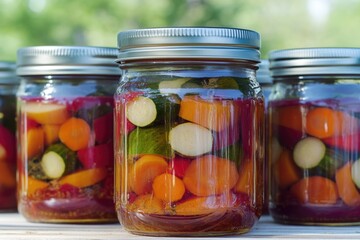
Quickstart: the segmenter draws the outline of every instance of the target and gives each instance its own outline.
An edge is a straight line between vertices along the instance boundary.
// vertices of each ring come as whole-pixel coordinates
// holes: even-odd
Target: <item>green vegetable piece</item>
[[[171,158],[173,156],[173,152],[167,140],[167,133],[166,129],[162,126],[156,126],[158,127],[146,128],[142,128],[138,127],[131,132],[128,137],[128,155],[131,157],[139,155],[148,154],[156,154]]]
[[[323,176],[332,179],[335,177],[336,170],[341,166],[343,165],[345,156],[343,154],[345,153],[336,150],[334,149],[327,149],[325,155],[321,160],[317,166],[311,169],[310,170],[310,175],[314,175]]]
[[[173,126],[178,117],[178,115],[180,108],[180,104],[181,100],[178,96],[174,94],[169,94],[171,95],[163,96],[157,96],[156,98],[152,98],[156,106],[157,112],[157,114],[156,118],[154,122],[158,124],[162,124],[164,123]]]
[[[54,144],[48,147],[42,157],[40,164],[44,173],[48,179],[56,179],[67,174],[72,172],[76,169],[77,157],[76,153],[68,148],[62,143],[57,143],[59,144]]]
[[[140,127],[144,127],[149,125],[153,122],[154,122],[157,116],[157,111],[156,106],[153,100],[150,98],[142,96],[139,96],[127,104],[127,108],[126,115],[128,120],[135,125]]]
[[[159,90],[161,94],[177,94],[179,93],[179,89],[182,88],[183,85],[191,79],[189,78],[180,78],[178,79],[169,80],[161,81],[159,84]]]
[[[182,156],[193,157],[199,156],[207,153],[211,152],[213,145],[213,139],[212,132],[208,129],[197,124],[188,122],[186,123],[180,124],[171,129],[169,136],[169,142],[172,148]]]
[[[240,142],[237,142],[233,144],[225,147],[216,151],[215,155],[222,158],[228,159],[231,161],[235,162],[236,166],[240,166],[241,161],[243,154],[243,153]]]
[[[356,186],[360,189],[360,159],[356,160],[356,161],[352,163],[351,167],[351,171],[352,179]]]
[[[180,100],[177,96],[172,94],[173,95],[151,97],[139,96],[127,104],[127,110],[126,115],[128,120],[135,125],[139,127],[143,127],[150,126],[154,123],[163,123],[165,122],[170,123],[175,121],[177,117],[180,107]]]
[[[28,161],[28,175],[36,179],[43,180],[49,180],[49,179],[44,172],[40,163],[41,160],[39,156],[37,156]]]
[[[295,145],[293,153],[293,158],[296,165],[303,169],[309,169],[317,166],[324,157],[326,152],[326,147],[324,143],[319,139],[314,137],[307,137],[301,140]]]

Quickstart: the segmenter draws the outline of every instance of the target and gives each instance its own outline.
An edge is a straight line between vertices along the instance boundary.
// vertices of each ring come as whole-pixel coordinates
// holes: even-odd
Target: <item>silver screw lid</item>
[[[269,53],[270,68],[271,74],[274,77],[308,75],[360,75],[360,48],[303,48],[301,49],[289,49],[273,51]]]
[[[16,64],[15,62],[5,61],[0,61],[0,84],[18,84],[19,82],[19,80],[17,76],[16,75]]]
[[[36,46],[32,47],[20,48],[17,53],[17,68],[16,73],[20,76],[47,75],[111,75],[115,76],[120,75],[121,72],[115,61],[119,50],[115,48],[101,47],[73,46]]]
[[[155,59],[198,59],[219,60],[221,59],[234,61],[245,60],[251,61],[256,63],[260,61],[260,34],[254,31],[244,29],[232,28],[191,27],[176,27],[172,28],[161,28],[137,29],[120,32],[118,35],[118,46],[120,50],[118,58],[118,62],[138,60]]]
[[[260,62],[258,70],[256,72],[257,81],[261,84],[271,84],[272,82],[272,78],[270,74],[269,63],[269,61],[265,59],[264,59]]]

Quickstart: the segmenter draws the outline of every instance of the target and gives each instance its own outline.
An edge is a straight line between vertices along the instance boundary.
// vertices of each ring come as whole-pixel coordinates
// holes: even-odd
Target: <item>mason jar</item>
[[[115,138],[116,208],[120,222],[125,230],[135,234],[159,236],[207,236],[243,233],[249,231],[259,219],[262,210],[263,194],[263,141],[264,105],[260,87],[256,79],[255,73],[259,60],[259,50],[260,38],[258,33],[249,30],[226,28],[156,28],[152,29],[139,29],[120,32],[118,36],[119,55],[118,62],[122,71],[122,77],[115,96]]]
[[[113,201],[114,164],[113,151],[113,116],[114,100],[113,96],[120,76],[120,71],[115,62],[117,54],[117,48],[71,46],[38,46],[19,49],[17,63],[17,73],[21,78],[21,84],[18,93],[18,126],[19,150],[18,175],[19,179],[18,196],[18,210],[28,220],[32,222],[57,222],[62,223],[111,222],[116,221],[116,214]]]
[[[16,122],[15,118],[16,114],[16,92],[19,85],[19,81],[15,73],[16,65],[14,62],[0,61],[0,211],[16,211],[17,206],[16,201],[16,127]]]
[[[309,48],[307,49],[289,49],[270,52],[270,68],[274,81],[274,85],[269,104],[270,126],[270,150],[272,174],[271,187],[270,213],[275,220],[282,223],[318,225],[344,225],[360,223],[360,97],[360,48]]]

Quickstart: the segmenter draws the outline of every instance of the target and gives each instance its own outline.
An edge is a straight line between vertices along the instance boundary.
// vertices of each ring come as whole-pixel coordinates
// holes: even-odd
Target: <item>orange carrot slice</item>
[[[132,167],[129,172],[129,184],[131,188],[135,193],[139,195],[147,193],[151,193],[152,189],[152,185],[155,178],[159,175],[166,172],[168,165],[167,161],[163,157],[156,155],[152,155],[148,154],[143,156],[136,161]]]
[[[12,169],[8,161],[0,161],[0,185],[4,187],[10,188],[14,188],[16,185],[16,175],[15,168]]]
[[[4,146],[0,144],[0,161],[6,161],[7,153],[7,152]]]
[[[200,125],[209,129],[216,131],[220,131],[225,129],[229,127],[231,120],[231,112],[235,112],[234,107],[232,101],[216,100],[204,100],[197,96],[185,96],[182,100],[180,106],[179,116],[184,119]]]
[[[351,206],[360,206],[360,194],[355,185],[352,179],[351,169],[351,165],[349,161],[348,163],[344,165],[344,166],[337,170],[335,175],[336,183],[340,197],[345,203],[346,205]]]
[[[105,168],[91,168],[93,169],[88,169],[79,171],[65,176],[60,179],[59,182],[60,185],[67,184],[80,188],[91,186],[98,183],[104,179],[107,175],[107,169]]]
[[[72,150],[75,151],[85,148],[89,145],[90,145],[91,135],[91,130],[89,124],[84,120],[80,118],[78,118],[72,117],[62,124],[59,131],[59,137],[61,141],[62,142],[68,147]]]
[[[33,128],[29,130],[28,131],[26,134],[26,141],[25,145],[27,150],[27,158],[30,158],[38,154],[43,151],[44,145],[44,130],[40,127],[36,128]]]
[[[27,179],[27,188],[25,188],[28,196],[31,195],[33,195],[37,190],[45,188],[49,185],[48,183],[34,178],[29,176],[26,178],[23,179]]]
[[[335,133],[335,125],[340,123],[339,122],[337,112],[332,110],[333,109],[322,107],[318,107],[320,108],[315,108],[310,110],[306,116],[306,133],[313,136],[320,138],[325,138],[333,136]]]
[[[25,104],[22,108],[22,112],[26,114],[30,119],[32,119],[41,124],[61,124],[66,121],[69,117],[69,114],[67,110],[66,105],[55,103],[30,102]]]
[[[274,170],[274,176],[277,183],[280,188],[281,189],[285,189],[287,188],[296,182],[300,180],[298,169],[294,162],[292,158],[292,155],[290,151],[286,149],[284,149],[280,155],[279,159],[275,162],[273,166]]]
[[[242,166],[240,171],[239,174],[239,178],[234,188],[235,191],[238,192],[242,192],[248,194],[249,196],[253,196],[254,190],[254,166],[253,161],[246,161]]]
[[[237,206],[238,202],[236,201],[236,197],[230,193],[225,193],[221,195],[213,195],[206,197],[195,197],[180,203],[175,206],[175,211],[177,215],[181,215],[185,216],[192,215],[198,215],[207,214],[224,209],[232,208]]]
[[[303,204],[307,203],[318,204],[335,204],[339,196],[337,190],[335,182],[327,178],[319,176],[313,176],[311,177],[303,178],[292,186],[290,189],[291,194],[296,197],[299,202]]]
[[[147,214],[163,214],[164,212],[164,207],[162,201],[158,199],[151,194],[144,194],[146,195],[141,195],[136,198],[134,202],[132,202],[129,206],[129,211],[133,211],[140,212]]]
[[[174,175],[168,173],[164,173],[156,177],[153,182],[152,186],[155,197],[168,203],[174,202],[180,200],[183,196],[185,192],[185,186],[182,180]]]
[[[46,124],[48,125],[43,125],[42,127],[44,131],[45,137],[45,142],[47,146],[48,146],[54,143],[59,140],[59,138],[58,134],[60,129],[60,125],[52,125]]]
[[[183,181],[187,190],[197,196],[207,196],[217,194],[221,194],[225,192],[229,192],[235,185],[238,180],[239,175],[236,167],[235,163],[230,160],[211,155],[207,155],[198,158],[192,161],[188,167],[183,178]]]

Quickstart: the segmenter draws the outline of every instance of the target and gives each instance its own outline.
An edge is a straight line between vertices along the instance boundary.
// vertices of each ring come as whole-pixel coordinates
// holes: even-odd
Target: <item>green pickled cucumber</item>
[[[146,128],[142,128],[138,127],[131,132],[128,137],[128,156],[132,157],[134,156],[146,154],[156,154],[171,158],[170,157],[174,154],[167,139],[168,138],[166,129],[162,126],[156,126],[158,127]]]
[[[42,157],[40,163],[43,172],[48,179],[55,179],[65,175],[72,172],[76,169],[77,161],[77,157],[76,153],[68,148],[62,143],[57,143],[59,144],[54,144],[48,147]]]
[[[127,105],[127,110],[126,115],[128,120],[135,125],[139,127],[148,127],[160,123],[170,123],[175,121],[178,115],[180,108],[180,100],[178,96],[173,94],[165,96],[139,96],[137,97]]]
[[[310,170],[310,174],[313,175],[318,175],[326,177],[332,179],[335,177],[336,170],[341,166],[344,164],[346,158],[348,158],[346,155],[347,153],[333,149],[327,149],[325,155],[321,160],[317,166],[311,169]]]

